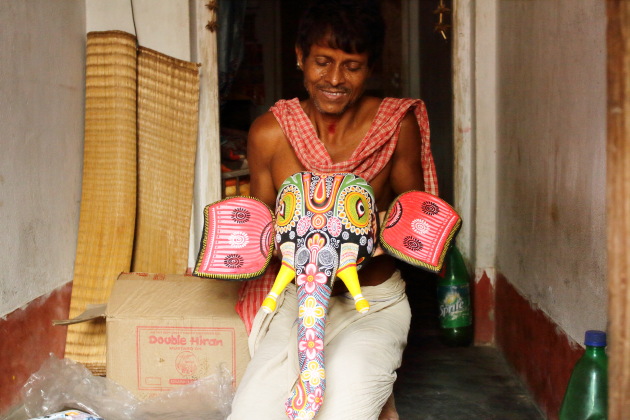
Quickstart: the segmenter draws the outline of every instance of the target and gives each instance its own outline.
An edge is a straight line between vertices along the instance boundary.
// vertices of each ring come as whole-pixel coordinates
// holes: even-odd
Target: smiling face
[[[368,53],[348,53],[341,50],[325,46],[326,42],[311,45],[308,57],[304,57],[301,50],[296,48],[297,57],[304,73],[304,84],[314,105],[321,113],[329,115],[341,115],[359,99],[364,91],[366,82],[370,75],[370,68],[368,64]]]

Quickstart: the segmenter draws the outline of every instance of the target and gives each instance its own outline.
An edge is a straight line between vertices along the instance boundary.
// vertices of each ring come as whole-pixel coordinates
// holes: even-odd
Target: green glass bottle
[[[446,255],[445,268],[437,284],[437,294],[439,309],[440,335],[443,342],[450,346],[469,346],[473,339],[473,332],[472,313],[470,293],[470,281],[468,272],[462,256],[454,244]]]
[[[606,333],[598,330],[590,330],[585,332],[585,352],[577,362],[572,372],[561,407],[559,415],[559,420],[607,420],[608,380],[607,376],[608,368],[608,358],[606,352]]]

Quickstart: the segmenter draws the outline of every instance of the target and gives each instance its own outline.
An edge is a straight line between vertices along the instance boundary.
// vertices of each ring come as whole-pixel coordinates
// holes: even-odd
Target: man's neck
[[[369,97],[363,97],[350,107],[341,115],[332,115],[323,113],[317,109],[311,101],[306,101],[302,103],[303,109],[311,121],[317,133],[319,139],[325,147],[330,157],[334,163],[345,161],[351,157],[367,133],[377,112],[378,107],[381,101],[380,99]]]
[[[362,122],[358,118],[363,100],[361,99],[340,114],[326,114],[317,109],[310,99],[305,102],[304,110],[314,126],[320,141],[327,145],[333,145],[343,143],[348,136],[352,136],[354,131],[360,127]]]

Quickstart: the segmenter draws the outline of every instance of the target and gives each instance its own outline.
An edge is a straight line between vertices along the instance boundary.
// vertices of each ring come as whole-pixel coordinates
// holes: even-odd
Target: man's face
[[[331,115],[341,115],[359,99],[363,93],[366,81],[370,75],[367,53],[357,54],[350,54],[341,50],[315,44],[311,47],[309,57],[303,57],[302,51],[297,48],[296,52],[304,73],[304,84],[312,101],[320,112]]]

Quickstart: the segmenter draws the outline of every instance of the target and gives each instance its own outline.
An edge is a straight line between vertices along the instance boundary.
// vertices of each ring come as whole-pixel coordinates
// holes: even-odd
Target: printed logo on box
[[[226,364],[231,370],[234,377],[236,377],[236,336],[234,328],[136,326],[137,351],[138,390],[163,391],[191,383],[198,379],[212,374],[220,364]]]

